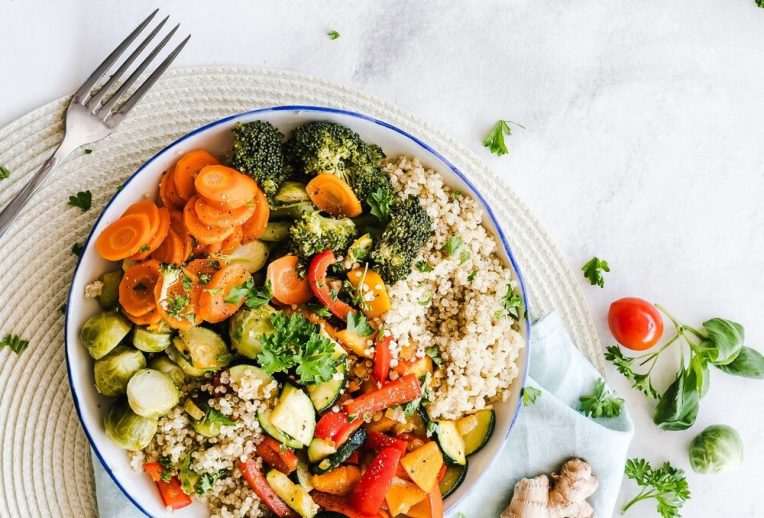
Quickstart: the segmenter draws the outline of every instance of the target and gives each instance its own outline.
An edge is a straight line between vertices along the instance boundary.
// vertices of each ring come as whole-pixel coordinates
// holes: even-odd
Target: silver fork
[[[143,40],[100,88],[95,88],[98,82],[125,52],[156,16],[158,10],[155,10],[108,56],[75,93],[68,106],[66,114],[64,138],[56,150],[24,187],[0,213],[0,238],[4,234],[24,206],[55,168],[65,160],[70,153],[82,146],[102,139],[108,136],[171,64],[189,40],[190,34],[163,60],[134,93],[125,99],[123,104],[115,109],[115,106],[170,40],[180,25],[175,26],[154,48],[112,95],[105,99],[107,95],[137,58],[164,26],[169,17],[165,17]]]

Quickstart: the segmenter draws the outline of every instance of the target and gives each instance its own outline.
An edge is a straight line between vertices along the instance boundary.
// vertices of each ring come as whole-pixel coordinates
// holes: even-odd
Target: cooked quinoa
[[[492,401],[507,400],[510,385],[518,373],[516,360],[524,341],[516,329],[518,323],[501,312],[501,301],[508,284],[517,287],[510,271],[496,254],[496,241],[482,225],[482,211],[472,197],[452,190],[434,170],[425,168],[416,158],[401,156],[385,165],[399,196],[416,195],[433,221],[433,234],[422,251],[419,264],[406,279],[390,287],[389,293],[393,303],[383,320],[398,345],[397,351],[412,351],[418,357],[423,357],[434,346],[443,360],[443,368],[436,370],[433,381],[433,393],[427,409],[432,418],[452,419],[489,406]],[[454,250],[455,238],[461,240],[461,246]],[[451,256],[444,248],[452,250]]]

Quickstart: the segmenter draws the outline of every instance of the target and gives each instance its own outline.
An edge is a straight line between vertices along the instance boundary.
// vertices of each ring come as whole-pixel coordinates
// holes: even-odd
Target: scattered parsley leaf
[[[593,393],[579,397],[581,411],[587,416],[595,418],[605,417],[609,418],[616,417],[620,415],[624,400],[615,396],[614,393],[606,389],[604,380],[600,378],[597,382]]]
[[[632,381],[632,387],[638,390],[650,398],[655,399],[660,399],[660,395],[652,385],[649,372],[642,374],[634,372],[632,365],[636,358],[624,356],[618,346],[614,345],[607,348],[604,356],[606,360],[611,362],[619,372],[628,380]]]
[[[213,276],[207,273],[202,273],[198,276],[199,282],[199,284],[203,286],[208,284],[210,281],[212,277]]]
[[[250,278],[243,284],[233,287],[223,301],[229,304],[238,305],[243,299],[245,305],[251,309],[257,308],[269,303],[272,298],[271,284],[270,280],[266,280],[265,284],[261,287],[254,286],[254,281]]]
[[[439,427],[436,421],[428,421],[426,427],[427,432],[431,434],[435,434],[439,431]]]
[[[66,314],[67,309],[67,305],[68,304],[64,303],[59,308],[60,313],[64,315]]]
[[[439,349],[434,346],[432,347],[428,347],[425,351],[428,356],[432,359],[435,364],[439,367],[443,364],[443,360],[440,353]]]
[[[420,260],[415,263],[417,270],[424,273],[433,271],[434,268],[426,261],[424,260]]]
[[[328,32],[327,35],[329,38],[329,39],[334,40],[338,39],[340,37],[340,33],[339,32],[335,30],[332,30]]]
[[[178,294],[165,300],[165,308],[164,308],[167,314],[175,318],[180,319],[189,316],[182,313],[190,303],[190,297],[188,296]]]
[[[124,187],[124,184],[120,184],[116,186],[116,190],[117,192],[121,191]]]
[[[217,410],[213,408],[209,408],[203,419],[205,421],[208,423],[218,423],[225,426],[235,426],[239,423],[236,421],[231,419]]]
[[[139,252],[146,252],[150,250],[151,249],[149,245],[148,244],[144,244],[140,247]]]
[[[452,256],[461,251],[464,244],[462,240],[457,236],[451,236],[447,241],[442,248],[442,251],[446,253],[447,255]]]
[[[92,149],[86,148],[82,150],[85,155],[88,155],[92,153]]]
[[[308,310],[317,315],[323,318],[330,318],[332,315],[330,311],[324,306],[320,304],[316,303],[309,303],[307,306]]]
[[[522,297],[511,284],[508,284],[506,291],[501,300],[501,308],[498,313],[499,316],[504,315],[511,317],[516,320],[519,320],[525,309],[524,303]]]
[[[457,190],[458,191],[454,191],[453,196],[455,200],[459,200],[463,197],[463,193],[461,191]]]
[[[508,152],[506,145],[504,136],[507,135],[507,136],[511,135],[511,128],[508,124],[515,124],[520,127],[525,128],[521,125],[507,120],[499,120],[492,128],[488,135],[485,138],[483,142],[484,147],[488,148],[491,152],[499,156],[507,154]]]
[[[467,279],[469,283],[470,282],[474,281],[477,275],[478,271],[479,270],[475,269],[468,275]]]
[[[347,320],[347,331],[359,335],[357,336],[367,337],[372,335],[375,331],[373,327],[368,322],[366,317],[360,312],[352,311],[348,313]]]
[[[366,201],[370,208],[370,213],[378,219],[381,223],[385,224],[390,221],[391,206],[393,205],[394,199],[391,191],[380,187],[378,188],[368,196]]]
[[[460,252],[460,265],[461,265],[468,261],[471,257],[471,253],[467,250],[465,249]]]
[[[623,507],[622,512],[626,512],[629,508],[639,501],[652,498],[657,499],[657,510],[662,518],[676,518],[680,516],[679,511],[683,505],[691,496],[688,484],[683,470],[675,468],[667,461],[655,470],[645,459],[635,458],[626,460],[625,475],[636,482],[638,486],[643,487],[642,491]]]
[[[83,250],[83,244],[79,242],[75,242],[71,247],[71,251],[74,255],[79,257],[81,254]]]
[[[588,279],[591,285],[597,285],[602,288],[604,288],[604,272],[610,272],[609,266],[606,260],[602,260],[596,257],[594,257],[580,268],[584,273],[584,277]]]
[[[222,470],[212,473],[204,473],[200,475],[195,491],[197,495],[201,496],[212,490],[215,482],[220,478],[226,474],[226,470]]]
[[[29,345],[29,341],[20,338],[19,336],[11,334],[7,334],[0,342],[0,349],[7,347],[11,350],[17,355],[21,355],[25,351]]]
[[[7,167],[3,166],[0,166],[0,180],[2,180],[6,179],[10,177],[10,171]]]
[[[68,205],[80,208],[83,213],[91,208],[92,198],[92,193],[88,190],[83,192],[79,192],[75,195],[70,196],[68,201]]]
[[[164,482],[169,482],[172,477],[175,473],[175,471],[169,456],[160,456],[157,460],[162,469],[161,478]]]
[[[523,406],[531,406],[535,404],[537,397],[541,395],[541,391],[535,387],[527,386],[522,389],[522,398]]]

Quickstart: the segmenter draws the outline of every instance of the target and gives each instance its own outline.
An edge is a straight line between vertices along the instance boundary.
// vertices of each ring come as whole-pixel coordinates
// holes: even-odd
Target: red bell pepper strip
[[[336,448],[344,443],[350,436],[355,431],[363,424],[363,419],[359,417],[351,419],[347,413],[342,411],[337,412],[329,411],[320,418],[316,425],[314,436],[326,440],[331,440]]]
[[[330,266],[336,262],[335,254],[330,248],[313,257],[308,268],[308,279],[310,287],[317,299],[333,314],[342,320],[345,321],[349,312],[353,310],[351,306],[332,295],[326,279],[327,271]]]
[[[296,469],[298,462],[298,458],[291,449],[285,447],[278,441],[267,435],[256,447],[256,453],[269,465],[285,474],[289,475]]]
[[[355,416],[362,416],[371,415],[387,408],[405,403],[421,397],[423,391],[415,374],[408,374],[390,382],[377,389],[362,395],[355,399],[344,402],[344,408],[348,415]]]
[[[392,340],[392,336],[386,336],[377,342],[375,349],[373,374],[375,379],[382,384],[388,380],[391,365],[392,355],[390,349],[390,344]]]
[[[396,472],[402,453],[396,448],[389,447],[383,449],[370,464],[353,490],[350,496],[350,501],[357,510],[365,514],[375,514],[384,501]]]
[[[174,476],[168,481],[161,480],[163,469],[158,462],[144,463],[144,470],[156,484],[165,507],[169,507],[176,510],[186,507],[192,503],[191,497],[183,491],[180,483],[177,477]]]
[[[385,448],[390,447],[396,448],[400,450],[402,454],[406,453],[408,445],[406,441],[394,438],[376,431],[368,431],[365,446],[369,449],[378,452]]]
[[[260,499],[274,514],[280,518],[299,518],[299,516],[282,501],[276,494],[270,486],[253,459],[248,458],[247,461],[239,463],[239,469],[243,476],[250,486]]]
[[[340,513],[350,518],[376,518],[377,514],[368,515],[361,513],[355,509],[346,496],[335,495],[314,490],[310,494],[314,502],[322,508],[322,510]]]
[[[438,483],[440,483],[444,477],[447,470],[447,465],[444,463],[441,467],[438,474],[437,479]]]

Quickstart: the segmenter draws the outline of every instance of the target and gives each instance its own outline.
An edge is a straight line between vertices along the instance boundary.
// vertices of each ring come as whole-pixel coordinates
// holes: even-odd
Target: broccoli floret
[[[319,121],[308,123],[295,129],[286,145],[287,160],[294,169],[303,171],[307,175],[313,175],[323,172],[327,172],[337,175],[349,184],[360,201],[364,204],[371,193],[381,189],[392,192],[389,176],[380,168],[379,161],[386,157],[380,147],[363,141],[357,133],[341,125],[328,122]]]
[[[344,254],[356,235],[356,227],[352,220],[346,218],[338,219],[322,216],[318,210],[304,213],[301,218],[295,221],[289,229],[289,249],[300,258],[301,262],[307,263],[312,256],[327,249],[331,249],[338,254]]]
[[[422,247],[430,237],[432,230],[432,221],[415,196],[410,196],[393,205],[391,211],[391,218],[370,257],[375,264],[375,269],[382,277],[386,283],[392,284],[407,277],[411,270],[412,264],[417,257]]]
[[[254,178],[269,198],[273,196],[290,175],[290,171],[285,166],[284,155],[282,144],[283,135],[270,123],[262,121],[252,121],[254,122],[236,124],[233,128],[234,139],[232,165],[238,170],[249,175]]]

